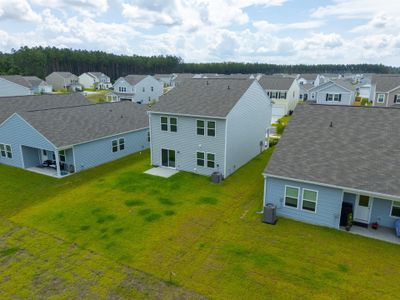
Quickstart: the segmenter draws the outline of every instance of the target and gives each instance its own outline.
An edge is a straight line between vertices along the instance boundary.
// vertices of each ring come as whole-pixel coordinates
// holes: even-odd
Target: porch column
[[[55,156],[56,164],[57,176],[60,177],[61,177],[60,165],[59,152],[58,150],[55,150]]]

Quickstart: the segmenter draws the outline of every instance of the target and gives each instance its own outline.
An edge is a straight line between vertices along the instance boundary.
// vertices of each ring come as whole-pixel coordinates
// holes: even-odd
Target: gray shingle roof
[[[352,91],[355,91],[357,87],[350,82],[352,81],[341,79],[331,79],[330,81],[334,82],[340,86],[342,86],[342,87]]]
[[[70,72],[62,72],[56,71],[52,73],[54,73],[60,75],[60,76],[65,78],[67,79],[73,76],[76,76]]]
[[[315,81],[317,77],[320,74],[312,74],[306,73],[308,74],[300,74],[300,78],[303,78],[307,80],[308,81]]]
[[[23,78],[28,81],[31,85],[33,87],[37,87],[42,84],[45,85],[47,85],[47,83],[41,79],[35,76],[24,76]]]
[[[126,101],[120,102],[96,104],[59,108],[22,112],[19,114],[29,123],[49,140],[57,147],[63,147],[82,143],[101,138],[115,135],[148,127],[147,107]]]
[[[400,170],[399,166],[400,156],[400,130],[393,124],[400,124],[400,110],[395,108],[360,107],[304,104],[297,106],[292,119],[289,123],[265,171],[267,174],[332,185],[387,195],[400,196]],[[329,127],[332,121],[333,127]]]
[[[16,112],[20,112],[32,110],[51,108],[58,107],[73,106],[89,104],[90,102],[82,95],[78,93],[71,94],[47,95],[33,96],[5,97],[0,98],[0,124],[6,120],[11,115]]]
[[[188,79],[181,85],[176,87],[166,94],[160,97],[159,102],[152,107],[151,111],[179,114],[203,116],[226,117],[227,115],[255,80],[237,79]]]
[[[260,78],[259,82],[265,91],[266,90],[270,90],[268,91],[275,90],[280,90],[282,91],[289,90],[295,79],[295,78],[279,76],[272,76],[264,75]]]
[[[149,75],[128,75],[123,78],[130,84],[134,86],[135,85],[148,76]]]
[[[393,75],[385,74],[383,75],[373,75],[372,78],[372,84],[376,84],[376,92],[387,92],[396,88],[400,86],[400,75]]]
[[[32,88],[32,87],[31,83],[22,76],[20,75],[1,75],[0,78],[2,78],[9,81],[25,87],[30,88],[28,89]]]

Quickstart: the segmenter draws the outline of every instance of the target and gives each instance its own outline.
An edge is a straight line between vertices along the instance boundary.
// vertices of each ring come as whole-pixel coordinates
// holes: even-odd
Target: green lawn
[[[399,246],[281,218],[276,226],[262,224],[257,211],[261,210],[263,189],[262,171],[273,151],[269,149],[219,185],[212,185],[206,177],[182,172],[168,179],[142,174],[149,166],[149,153],[136,154],[85,172],[57,180],[0,165],[0,189],[2,193],[0,204],[0,280],[0,295],[25,297],[43,292],[65,298],[94,297],[127,297],[196,298],[199,294],[218,299],[294,298],[317,299],[349,299],[396,298],[400,292],[398,281],[400,275]],[[49,292],[46,286],[49,278],[56,283]]]
[[[106,94],[110,92],[110,90],[95,90],[96,93],[92,93],[88,94],[85,96],[90,102],[95,103],[101,103],[106,102]]]

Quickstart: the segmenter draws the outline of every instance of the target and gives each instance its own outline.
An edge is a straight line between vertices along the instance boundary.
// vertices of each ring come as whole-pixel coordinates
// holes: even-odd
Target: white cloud
[[[285,23],[270,23],[267,21],[262,20],[264,21],[257,21],[253,22],[253,26],[260,30],[269,32],[273,31],[277,31],[291,29],[304,30],[317,28],[321,27],[324,23],[323,21],[319,20],[313,20],[301,22],[291,23],[283,24]]]
[[[9,19],[14,20],[18,20],[32,22],[40,22],[41,18],[39,14],[33,11],[29,3],[25,0],[0,0],[0,20],[5,20]]]
[[[104,13],[108,10],[109,6],[108,4],[108,0],[31,0],[32,3],[38,5],[48,8],[57,9],[61,10],[63,12],[70,9],[74,10],[78,14],[86,16],[96,16]]]

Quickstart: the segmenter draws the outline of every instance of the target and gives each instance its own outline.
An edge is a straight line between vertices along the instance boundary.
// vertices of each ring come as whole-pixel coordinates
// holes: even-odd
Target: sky
[[[186,62],[217,62],[226,61],[286,64],[355,63],[380,63],[400,67],[400,0],[208,0],[7,0],[0,0],[0,51],[9,52],[22,46],[53,46],[63,48],[98,50],[116,54],[159,55],[178,55]]]

